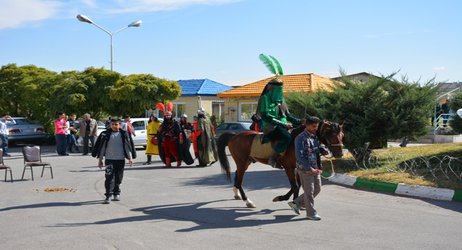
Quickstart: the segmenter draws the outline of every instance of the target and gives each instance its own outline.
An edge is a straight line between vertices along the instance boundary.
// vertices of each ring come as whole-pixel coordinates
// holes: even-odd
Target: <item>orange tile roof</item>
[[[289,92],[313,92],[317,90],[322,89],[326,90],[334,83],[331,79],[314,74],[310,73],[311,74],[303,74],[287,75],[279,76],[279,78],[283,80],[284,84],[284,93],[286,94]],[[276,77],[274,76],[272,77],[266,78],[258,81],[240,86],[217,94],[218,97],[226,98],[241,97],[256,97],[260,96],[263,89],[269,81]]]

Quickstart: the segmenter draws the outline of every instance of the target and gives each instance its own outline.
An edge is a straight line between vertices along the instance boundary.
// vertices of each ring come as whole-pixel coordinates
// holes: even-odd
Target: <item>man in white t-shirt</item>
[[[0,144],[3,151],[3,155],[6,156],[10,156],[10,154],[8,154],[8,140],[9,130],[7,126],[8,125],[12,124],[16,124],[15,120],[8,115],[4,115],[0,121]]]

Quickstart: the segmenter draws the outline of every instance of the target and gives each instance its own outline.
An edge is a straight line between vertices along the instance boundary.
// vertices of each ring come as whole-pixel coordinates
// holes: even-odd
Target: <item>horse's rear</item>
[[[218,149],[218,155],[221,167],[225,172],[229,181],[231,178],[230,167],[228,159],[226,155],[226,146],[228,146],[230,152],[236,164],[236,173],[234,182],[234,186],[233,190],[235,199],[241,199],[246,202],[246,206],[250,208],[256,208],[255,204],[249,199],[247,197],[242,187],[242,182],[244,174],[248,167],[252,162],[252,160],[250,156],[252,144],[253,141],[258,132],[254,131],[246,131],[238,134],[234,134],[226,133],[220,136],[217,143]]]
[[[228,159],[226,155],[226,146],[228,146],[230,152],[236,164],[238,173],[241,168],[245,171],[251,162],[250,155],[252,144],[254,137],[259,133],[255,131],[246,131],[238,134],[230,133],[225,133],[220,136],[217,143],[218,149],[218,155],[221,167],[226,173],[229,180],[230,180],[230,167]]]

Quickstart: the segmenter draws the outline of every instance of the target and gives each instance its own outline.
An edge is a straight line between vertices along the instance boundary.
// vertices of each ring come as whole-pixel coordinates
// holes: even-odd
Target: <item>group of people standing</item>
[[[58,155],[65,156],[69,155],[69,153],[81,153],[77,144],[77,136],[82,137],[83,139],[83,155],[88,155],[89,151],[89,142],[93,147],[97,135],[97,131],[98,127],[96,119],[91,118],[90,114],[87,113],[83,115],[83,119],[79,121],[76,119],[76,115],[72,113],[68,116],[63,112],[58,112],[58,117],[54,122],[56,145]]]
[[[172,162],[176,162],[176,167],[180,167],[184,161],[188,166],[194,162],[195,157],[199,160],[199,166],[206,166],[214,163],[218,159],[217,154],[215,138],[213,126],[210,121],[205,115],[205,110],[201,108],[195,117],[193,123],[188,122],[186,113],[181,116],[180,121],[176,121],[172,116],[172,111],[164,111],[164,119],[161,124],[156,117],[151,114],[147,128],[147,134],[148,134],[146,151],[147,159],[146,165],[152,164],[152,155],[160,155],[161,160],[164,162],[166,167],[172,167]],[[194,151],[194,159],[190,153],[190,149],[192,143]]]

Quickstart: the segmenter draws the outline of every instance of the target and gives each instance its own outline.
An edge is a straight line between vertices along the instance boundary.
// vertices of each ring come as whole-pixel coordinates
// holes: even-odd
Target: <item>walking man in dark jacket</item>
[[[112,201],[120,201],[120,186],[123,178],[125,162],[127,158],[131,167],[132,163],[132,159],[136,158],[136,153],[131,136],[125,131],[121,129],[121,119],[113,118],[110,123],[111,128],[101,133],[98,138],[91,156],[95,156],[99,158],[98,165],[100,169],[105,165],[106,166],[105,171],[106,176],[105,181],[106,197],[103,203],[105,204],[109,204],[113,195]],[[103,158],[105,158],[104,165],[103,162]]]

